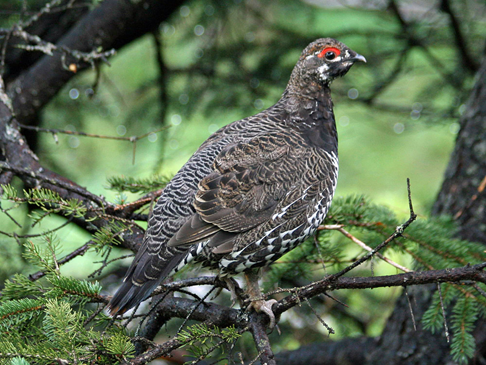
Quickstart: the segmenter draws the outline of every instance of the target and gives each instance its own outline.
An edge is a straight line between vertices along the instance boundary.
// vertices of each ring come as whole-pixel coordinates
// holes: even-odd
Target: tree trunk
[[[484,191],[486,184],[486,60],[477,75],[475,85],[468,102],[466,110],[460,121],[461,128],[458,134],[455,147],[445,174],[445,179],[433,208],[433,215],[447,214],[453,215],[459,225],[459,237],[467,240],[481,242],[486,244],[486,195]]]

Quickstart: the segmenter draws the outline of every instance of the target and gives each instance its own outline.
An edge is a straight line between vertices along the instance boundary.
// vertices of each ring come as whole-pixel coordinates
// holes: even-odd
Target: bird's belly
[[[313,235],[326,215],[330,204],[326,202],[322,199],[316,204],[313,212],[302,219],[300,223],[292,227],[286,227],[275,234],[272,232],[263,236],[241,250],[226,255],[218,260],[217,264],[222,274],[236,274],[254,268],[266,266],[275,261],[288,252],[295,248],[309,237]]]

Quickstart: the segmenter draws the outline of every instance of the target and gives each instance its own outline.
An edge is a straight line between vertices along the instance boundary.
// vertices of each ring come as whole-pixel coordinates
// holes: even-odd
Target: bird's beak
[[[357,54],[349,60],[353,61],[356,62],[356,61],[360,61],[366,63],[367,61],[365,57],[359,54]]]

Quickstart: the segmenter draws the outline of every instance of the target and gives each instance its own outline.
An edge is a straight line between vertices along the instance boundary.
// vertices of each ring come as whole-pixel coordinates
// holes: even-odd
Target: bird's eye
[[[323,58],[323,57],[327,60],[332,60],[339,56],[341,52],[338,48],[332,47],[327,47],[320,52],[318,56],[319,58]]]
[[[326,59],[331,60],[335,58],[336,56],[334,52],[332,51],[328,51],[327,53],[326,51],[325,57]]]

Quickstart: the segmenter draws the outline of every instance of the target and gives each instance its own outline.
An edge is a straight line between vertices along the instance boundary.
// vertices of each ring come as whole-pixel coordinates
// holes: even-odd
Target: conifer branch
[[[279,292],[290,292],[293,294],[281,300],[272,308],[277,316],[297,304],[297,300],[304,301],[327,291],[343,289],[360,289],[396,286],[400,287],[445,282],[455,282],[459,283],[471,280],[477,282],[486,283],[485,263],[451,269],[407,273],[387,276],[373,277],[339,277],[333,282],[327,281],[324,286],[322,281],[313,283],[300,288],[288,289],[266,293],[270,295]],[[248,316],[243,316],[241,310],[233,309],[214,303],[206,303],[202,306],[195,308],[196,301],[192,299],[168,297],[157,306],[157,311],[168,317],[186,318],[191,313],[191,319],[221,327],[234,326],[240,329],[246,328],[255,333],[255,340],[262,355],[269,364],[274,360],[272,354],[265,345],[265,325],[258,324],[268,321],[267,315],[253,312]],[[167,348],[174,349],[183,345],[172,340],[149,350],[128,363],[130,364],[143,364],[158,356],[166,354]],[[210,284],[215,282],[216,277],[202,277],[168,284],[174,287],[185,285],[201,283]]]
[[[292,295],[280,300],[273,308],[275,313],[279,315],[304,300],[309,299],[328,291],[347,289],[367,289],[385,287],[403,287],[436,283],[454,282],[458,283],[470,281],[479,282],[486,284],[486,262],[476,265],[450,269],[423,271],[418,271],[393,275],[369,277],[340,277],[331,282],[328,278],[301,287],[288,289],[280,289],[266,293],[265,297],[279,293],[286,292],[292,293]],[[186,318],[187,314],[194,310],[191,319],[202,321],[208,321],[219,326],[226,326],[235,325],[239,327],[246,324],[244,318],[239,318],[239,310],[229,308],[213,303],[206,303],[202,306],[194,309],[196,301],[184,298],[167,298],[164,302],[160,303],[156,310],[168,315],[179,318]],[[199,279],[208,285],[216,278],[210,277],[201,277],[185,281],[170,283],[175,287],[190,284],[195,284]]]
[[[65,178],[53,173],[51,174],[41,167],[36,170],[27,167],[21,168],[13,165],[6,162],[0,161],[0,169],[6,171],[11,171],[21,178],[24,177],[27,179],[35,179],[39,186],[36,187],[44,186],[48,189],[52,190],[65,199],[69,199],[70,193],[72,193],[76,196],[80,196],[101,207],[111,205],[107,201],[81,187],[73,182],[68,180]],[[57,189],[53,189],[53,187],[58,187],[67,191],[67,194],[63,194]]]

